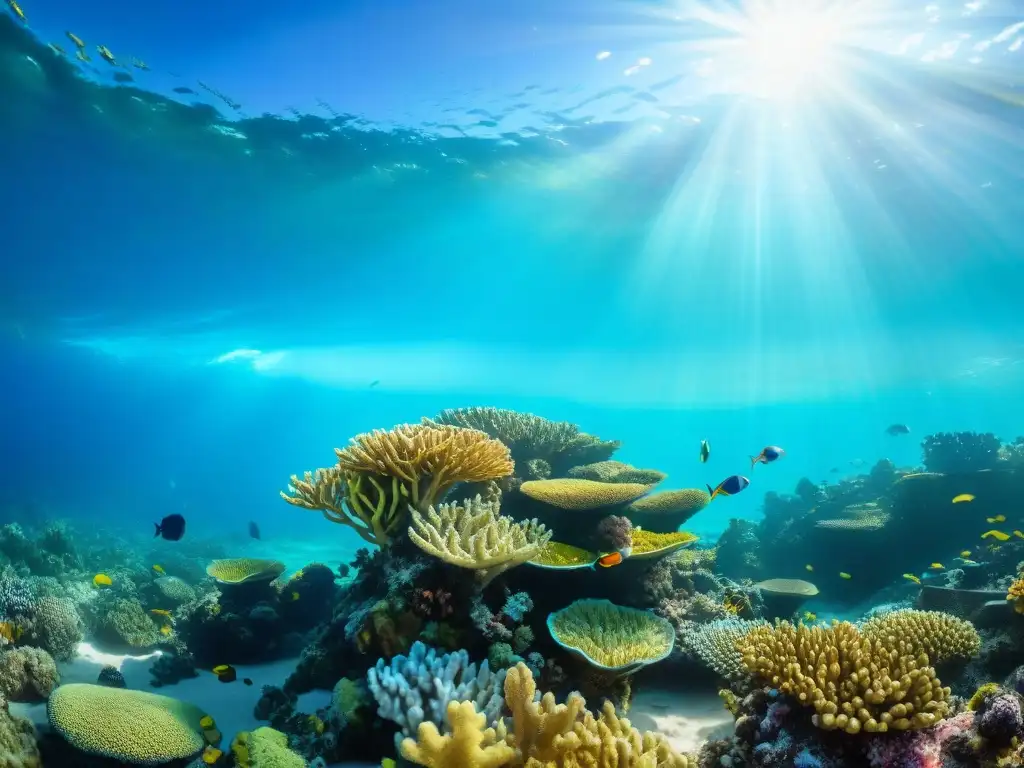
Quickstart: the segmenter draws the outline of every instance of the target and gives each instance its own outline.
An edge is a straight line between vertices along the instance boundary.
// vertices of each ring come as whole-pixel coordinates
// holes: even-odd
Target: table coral
[[[596,717],[587,709],[585,700],[578,694],[572,693],[564,704],[557,704],[551,692],[536,701],[536,686],[530,669],[521,663],[507,673],[504,687],[505,699],[512,714],[510,725],[500,721],[495,729],[486,727],[486,717],[477,713],[471,702],[451,702],[448,706],[448,718],[452,728],[451,733],[442,735],[433,723],[426,722],[419,727],[416,740],[404,739],[400,752],[405,759],[428,768],[573,768],[577,766],[604,766],[622,768],[695,768],[696,763],[691,757],[676,752],[659,733],[639,733],[627,719],[618,717],[608,702]]]
[[[927,728],[949,714],[949,688],[942,687],[925,655],[914,656],[886,648],[882,642],[867,639],[849,622],[835,622],[830,626],[794,625],[788,622],[778,622],[773,626],[756,626],[736,643],[745,667],[762,682],[796,698],[801,704],[815,708],[814,724],[825,730],[841,730],[851,733]]]
[[[662,532],[672,532],[707,506],[711,497],[704,489],[682,489],[656,492],[636,500],[624,508],[623,513],[646,530]]]
[[[530,498],[560,509],[586,511],[632,502],[647,493],[654,486],[638,483],[612,483],[570,478],[548,479],[524,482],[520,487],[520,491]]]
[[[667,475],[661,471],[648,469],[640,469],[626,463],[612,460],[608,460],[574,467],[567,472],[568,477],[606,482],[626,483],[657,484],[666,479]]]

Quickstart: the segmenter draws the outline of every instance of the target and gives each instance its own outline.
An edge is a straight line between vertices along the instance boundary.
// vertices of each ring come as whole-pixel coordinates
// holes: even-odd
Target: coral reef
[[[924,468],[929,472],[946,474],[960,472],[973,472],[997,468],[1000,457],[1001,442],[993,433],[956,432],[958,433],[939,433],[925,437],[922,443]]]
[[[45,701],[59,682],[59,676],[56,664],[50,654],[40,648],[20,647],[0,653],[0,694],[9,701],[24,702]]]

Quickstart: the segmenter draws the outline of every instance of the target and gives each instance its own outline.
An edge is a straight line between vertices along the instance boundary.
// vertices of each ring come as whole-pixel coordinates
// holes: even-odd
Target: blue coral
[[[533,603],[532,599],[527,592],[523,591],[513,594],[509,594],[502,609],[502,613],[512,621],[516,623],[521,623],[527,613],[533,609]]]
[[[433,722],[442,733],[448,732],[447,707],[450,701],[473,701],[477,710],[486,716],[488,724],[495,725],[504,708],[503,689],[506,670],[492,672],[486,660],[477,668],[465,650],[443,654],[417,640],[407,655],[397,655],[387,663],[381,658],[367,674],[369,688],[378,705],[378,715],[401,726],[401,733],[396,735],[396,745],[404,737],[414,737],[421,722]]]

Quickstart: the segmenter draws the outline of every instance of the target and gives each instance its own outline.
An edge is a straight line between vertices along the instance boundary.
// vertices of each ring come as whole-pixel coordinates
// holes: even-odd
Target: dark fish
[[[243,678],[242,682],[246,685],[248,686],[252,686],[253,685],[253,681],[249,678]]]
[[[377,387],[380,383],[380,380],[379,379],[377,380],[370,381],[369,388]]]
[[[903,424],[892,424],[885,431],[887,435],[894,436],[904,435],[910,433],[909,427]]]
[[[777,446],[767,446],[756,456],[750,456],[752,469],[757,463],[762,462],[766,464],[776,461],[785,453],[783,449]]]
[[[197,93],[192,89],[184,86],[180,86],[172,89],[174,93],[183,94],[193,94]]]
[[[706,463],[709,457],[710,453],[710,448],[709,444],[707,440],[702,440],[701,443],[699,457],[699,461],[702,463]]]
[[[723,480],[714,490],[709,484],[707,487],[712,501],[717,495],[728,496],[733,495],[742,491],[749,485],[749,479],[738,475],[734,475]]]
[[[127,83],[134,82],[134,78],[128,73],[116,72],[113,76],[114,81],[120,83]]]
[[[159,523],[155,524],[155,532],[154,537],[161,537],[170,541],[178,541],[184,536],[186,520],[181,514],[172,514],[167,516]]]
[[[838,467],[832,467],[830,470],[831,473],[837,473],[840,471]]]
[[[254,539],[259,540],[261,539],[260,531],[258,526],[254,521],[249,521],[248,528],[249,536]]]

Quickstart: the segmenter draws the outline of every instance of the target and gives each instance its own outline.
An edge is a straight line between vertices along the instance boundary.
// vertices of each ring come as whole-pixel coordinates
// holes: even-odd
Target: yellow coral
[[[629,464],[613,460],[607,460],[570,468],[567,474],[571,478],[584,479],[604,482],[627,483],[637,483],[653,485],[661,482],[668,476],[659,470],[645,469],[639,469]]]
[[[849,622],[833,622],[831,626],[795,626],[788,622],[778,622],[773,626],[756,626],[736,642],[744,666],[761,681],[794,697],[803,704],[816,710],[813,721],[819,728],[850,733],[927,728],[948,715],[949,688],[943,688],[924,654],[917,656],[902,655],[896,650],[887,650],[881,642],[868,640]]]
[[[486,584],[499,574],[532,558],[550,541],[551,534],[543,525],[534,520],[519,522],[499,514],[499,504],[495,501],[486,502],[479,496],[462,504],[441,504],[436,508],[430,507],[425,515],[413,510],[409,538],[425,552],[452,565],[477,571],[482,583]]]
[[[638,733],[627,719],[618,717],[608,701],[597,718],[587,709],[585,700],[577,693],[571,694],[565,704],[557,704],[551,692],[535,702],[536,688],[530,669],[521,663],[507,673],[504,686],[505,700],[512,714],[512,731],[500,723],[498,729],[485,729],[485,717],[475,711],[472,702],[450,702],[447,711],[452,735],[441,736],[432,722],[420,724],[417,740],[404,739],[400,752],[407,760],[431,768],[579,768],[586,766],[613,768],[695,768],[696,760],[674,750],[659,733]]]
[[[550,541],[527,562],[531,565],[553,569],[564,569],[587,568],[592,567],[599,555],[592,551],[555,541]]]
[[[664,533],[657,533],[643,529],[633,529],[631,536],[632,542],[631,558],[654,558],[671,554],[698,541],[699,537],[693,534],[683,531]]]
[[[672,652],[676,632],[669,621],[651,612],[617,605],[603,599],[580,599],[563,609],[549,614],[547,624],[551,636],[562,647],[586,660],[592,667],[621,674],[628,674],[642,667],[662,660]]]
[[[861,634],[869,640],[880,642],[887,650],[898,650],[902,655],[916,656],[922,653],[926,654],[930,664],[934,665],[950,659],[968,660],[979,652],[981,641],[979,634],[970,622],[950,614],[937,611],[906,609],[888,612],[864,622],[860,629]]]
[[[682,513],[686,515],[680,523],[705,508],[710,501],[710,496],[704,489],[683,489],[656,492],[632,502],[625,510],[625,514],[638,513],[651,513],[678,516]]]
[[[562,509],[573,510],[591,510],[631,502],[646,494],[653,486],[639,483],[612,483],[570,478],[559,478],[555,479],[527,481],[520,486],[521,492],[533,499]]]
[[[994,682],[990,682],[980,686],[972,696],[965,707],[970,711],[975,711],[979,708],[986,698],[998,693],[1001,689],[1000,685]]]
[[[99,685],[74,683],[61,686],[50,695],[47,708],[50,724],[64,739],[77,749],[88,754],[106,757],[134,765],[154,765],[179,759],[187,759],[200,753],[206,746],[200,723],[206,714],[197,707],[173,698],[142,691],[114,688]]]
[[[285,565],[279,561],[263,559],[245,558],[217,559],[206,567],[206,574],[221,584],[230,585],[262,581],[273,581],[285,571]]]
[[[270,727],[261,727],[249,732],[238,732],[232,744],[231,748],[237,768],[304,768],[308,765],[304,757],[289,749],[287,735]]]
[[[1017,579],[1010,585],[1006,599],[1013,601],[1013,606],[1016,613],[1020,614],[1024,614],[1024,576]]]

